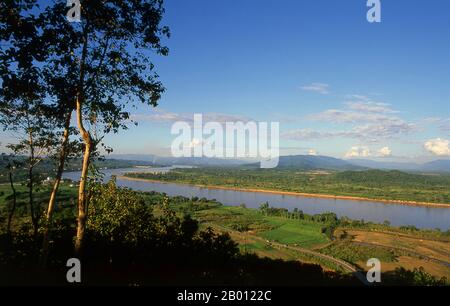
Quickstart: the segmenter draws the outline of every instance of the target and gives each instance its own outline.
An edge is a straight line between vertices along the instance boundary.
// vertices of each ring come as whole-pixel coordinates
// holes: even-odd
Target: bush
[[[404,269],[403,267],[397,269],[392,273],[388,275],[387,280],[387,284],[392,285],[398,285],[421,286],[443,286],[447,285],[447,279],[444,277],[438,279],[433,276],[425,271],[423,267],[418,268],[414,268],[412,271]]]
[[[88,225],[87,229],[90,234],[96,236],[108,237],[112,241],[117,241],[136,244],[140,241],[148,239],[152,233],[154,219],[150,207],[146,205],[144,199],[137,193],[129,189],[117,187],[115,180],[112,180],[105,185],[98,184],[93,186],[91,190],[89,206]]]

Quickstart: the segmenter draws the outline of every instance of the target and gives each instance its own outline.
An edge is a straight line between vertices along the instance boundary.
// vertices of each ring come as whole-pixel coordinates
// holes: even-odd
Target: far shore
[[[116,177],[125,180],[170,184],[175,184],[203,188],[216,189],[236,191],[266,193],[271,194],[286,195],[308,197],[313,198],[317,198],[336,199],[343,200],[362,201],[379,202],[387,204],[403,205],[408,206],[421,206],[439,208],[450,208],[450,204],[439,203],[423,202],[414,201],[392,200],[369,198],[353,196],[332,195],[324,194],[317,194],[294,192],[274,190],[259,189],[251,188],[241,188],[224,186],[208,185],[194,184],[175,182],[171,182],[149,179],[135,178],[122,175]]]

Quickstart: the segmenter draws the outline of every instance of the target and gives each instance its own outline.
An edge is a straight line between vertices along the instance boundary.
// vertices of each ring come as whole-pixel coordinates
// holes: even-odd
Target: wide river
[[[170,196],[180,195],[191,198],[195,196],[200,198],[215,199],[225,205],[237,206],[243,203],[250,208],[257,208],[263,203],[267,201],[271,207],[292,209],[297,208],[308,214],[316,214],[326,212],[333,212],[340,216],[346,216],[352,219],[369,221],[381,223],[387,220],[393,225],[397,226],[404,225],[413,225],[419,228],[438,228],[445,230],[450,230],[450,208],[440,208],[420,206],[410,206],[372,201],[362,201],[308,197],[303,196],[283,195],[255,192],[250,192],[207,188],[169,183],[148,182],[117,179],[117,185],[141,191],[150,191],[163,192]],[[127,169],[120,169],[102,170],[105,182],[113,175],[120,176],[127,172],[168,172],[172,168],[129,168]],[[80,172],[66,172],[63,177],[76,181],[80,180]]]

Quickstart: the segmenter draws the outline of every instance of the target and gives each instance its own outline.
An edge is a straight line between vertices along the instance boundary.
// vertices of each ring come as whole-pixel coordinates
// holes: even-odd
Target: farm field
[[[323,224],[300,220],[291,220],[283,217],[265,216],[256,210],[239,207],[223,207],[198,211],[193,215],[205,226],[210,226],[219,230],[228,232],[234,240],[238,242],[242,251],[247,252],[252,252],[260,256],[266,256],[270,258],[294,259],[322,265],[325,269],[342,270],[339,266],[320,257],[295,251],[283,246],[289,246],[303,248],[340,259],[351,264],[362,271],[367,270],[366,261],[373,257],[379,258],[382,264],[382,272],[389,273],[400,267],[410,270],[421,267],[434,276],[450,278],[450,238],[429,236],[425,238],[420,234],[406,234],[398,231],[382,232],[376,229],[356,229],[337,228],[333,234],[333,240],[322,232]]]

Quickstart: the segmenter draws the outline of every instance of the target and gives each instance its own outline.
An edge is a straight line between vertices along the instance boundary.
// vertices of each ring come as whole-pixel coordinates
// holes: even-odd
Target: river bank
[[[351,196],[333,195],[323,194],[316,194],[295,192],[272,190],[259,189],[251,188],[243,188],[223,186],[209,185],[192,184],[175,182],[171,182],[156,180],[130,177],[123,175],[117,177],[126,180],[134,181],[149,182],[167,184],[176,184],[188,186],[192,186],[202,188],[206,188],[224,190],[238,191],[247,192],[254,192],[271,194],[282,195],[299,196],[313,198],[333,199],[344,200],[356,201],[377,202],[388,204],[403,205],[408,206],[417,206],[439,208],[450,208],[450,204],[413,201],[392,200],[371,198]]]

